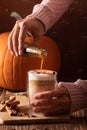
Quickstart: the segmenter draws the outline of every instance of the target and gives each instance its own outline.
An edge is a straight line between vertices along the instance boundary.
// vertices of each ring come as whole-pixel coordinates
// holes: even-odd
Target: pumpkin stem
[[[18,20],[22,19],[21,15],[18,13],[14,11],[12,12],[11,12],[10,16],[16,18],[14,19]]]

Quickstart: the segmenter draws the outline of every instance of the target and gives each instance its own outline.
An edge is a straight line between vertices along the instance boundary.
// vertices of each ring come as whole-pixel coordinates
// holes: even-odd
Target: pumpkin
[[[10,90],[20,91],[24,91],[26,90],[27,80],[27,72],[32,69],[39,69],[40,67],[41,59],[33,57],[33,58],[27,55],[28,56],[19,56],[11,55],[10,51],[8,49],[7,43],[9,32],[4,33],[0,34],[0,87]],[[43,65],[43,69],[47,69],[52,70],[59,72],[61,62],[61,58],[59,49],[56,43],[52,39],[47,36],[42,36],[39,42],[39,47],[43,48],[47,50],[48,54],[45,60]],[[30,43],[32,40],[31,36],[26,38],[27,43]]]

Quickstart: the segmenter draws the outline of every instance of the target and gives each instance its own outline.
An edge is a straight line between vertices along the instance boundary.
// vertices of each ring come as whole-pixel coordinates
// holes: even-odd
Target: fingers
[[[40,37],[40,34],[39,36],[36,32],[36,34],[33,34],[33,39],[34,37],[33,43],[36,45],[38,45]]]
[[[35,100],[30,104],[34,107],[46,107],[59,106],[65,106],[65,101],[66,103],[66,105],[69,101],[67,97],[63,97],[61,98],[57,98],[49,99],[45,99]]]
[[[19,27],[16,26],[14,30],[13,29],[12,37],[13,49],[14,50],[12,50],[15,55],[18,56],[18,39],[19,31]]]
[[[22,25],[21,22],[22,21],[18,20],[15,25],[13,29],[8,38],[8,48],[12,54],[15,54],[16,56],[24,54],[23,53],[24,45],[24,41],[26,33],[26,29],[27,30],[25,26],[25,23],[22,22]]]
[[[67,97],[64,98],[64,97],[61,99],[60,99],[52,100],[54,99],[50,100],[44,100],[37,102],[35,103],[37,104],[32,104],[33,108],[34,111],[38,113],[39,112],[44,114],[45,115],[53,115],[63,113],[69,112],[70,102],[69,102]]]
[[[58,106],[56,107],[56,106],[53,106],[53,107],[40,108],[38,107],[38,108],[33,108],[33,111],[35,111],[36,113],[43,113],[45,116],[55,116],[56,115],[56,116],[60,114],[65,114],[69,112],[68,109],[67,109],[65,107],[64,108],[59,106],[59,107]],[[65,108],[65,109],[64,109]]]
[[[12,41],[12,35],[13,31],[12,31],[9,36],[8,39],[8,48],[13,56],[13,54],[14,54]]]
[[[27,29],[26,28],[25,24],[21,24],[20,29],[20,31],[18,39],[18,44],[19,42],[18,49],[18,54],[21,55],[23,54],[24,44],[24,42],[26,34]]]
[[[18,42],[17,38],[18,36],[18,30],[19,32],[17,25],[15,25],[8,38],[8,48],[12,54],[18,55],[17,54],[18,47],[16,47],[16,46]]]
[[[54,97],[60,98],[61,97],[67,95],[66,89],[65,88],[61,88],[56,90],[50,91],[46,91],[38,93],[34,96],[34,98],[39,99],[43,98],[41,99],[48,99],[46,98],[52,99]]]
[[[55,104],[57,104],[58,100],[57,102],[58,99],[55,100],[55,102],[54,104],[54,100],[52,99],[48,100],[50,99],[43,99],[39,100],[35,100],[30,104],[34,107],[49,107],[54,105]]]
[[[41,108],[37,107],[39,108],[33,108],[33,112],[34,111],[37,113],[42,113],[46,116],[57,115],[61,113],[63,113],[63,112],[62,108],[54,106],[55,107],[47,107],[43,108],[45,107]]]

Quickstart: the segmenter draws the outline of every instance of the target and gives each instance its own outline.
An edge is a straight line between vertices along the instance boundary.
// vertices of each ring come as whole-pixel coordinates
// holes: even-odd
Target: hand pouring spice
[[[31,56],[32,57],[37,57],[42,59],[41,62],[43,64],[44,59],[47,55],[47,51],[45,49],[39,48],[33,44],[34,45],[29,44],[31,45],[28,44],[25,44],[24,54],[27,54]],[[16,18],[14,19],[18,20],[22,19],[21,15],[16,12],[11,12],[10,16]],[[26,36],[31,37],[32,35],[29,31],[28,33],[27,31]]]

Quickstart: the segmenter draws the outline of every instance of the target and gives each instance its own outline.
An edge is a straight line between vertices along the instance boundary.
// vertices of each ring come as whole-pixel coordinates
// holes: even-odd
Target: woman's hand
[[[47,116],[57,115],[60,114],[64,114],[69,113],[70,109],[70,105],[71,103],[68,91],[67,90],[64,86],[63,88],[63,85],[64,81],[63,83],[59,83],[58,86],[59,87],[55,90],[51,91],[47,91],[38,93],[34,96],[35,100],[31,103],[32,106],[34,111],[38,113],[38,112],[42,113]]]
[[[38,43],[39,39],[43,34],[45,30],[44,27],[44,25],[40,22],[42,21],[37,20],[37,19],[30,16],[27,16],[27,17],[21,20],[17,20],[16,24],[15,24],[13,29],[10,34],[8,38],[8,47],[11,53],[17,55],[15,56],[22,55],[23,53],[24,45],[25,41],[24,43],[26,35],[27,32],[31,33],[34,39],[34,43]]]

